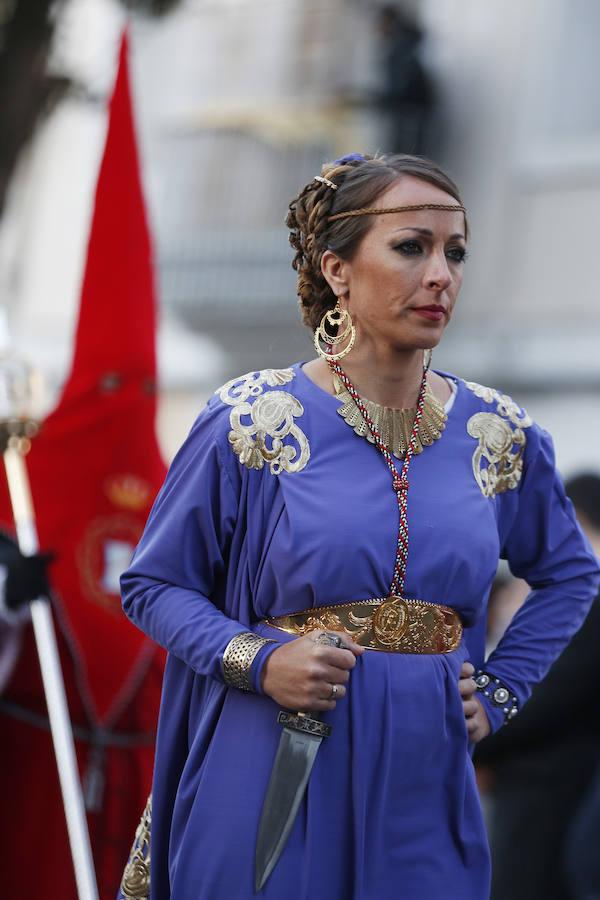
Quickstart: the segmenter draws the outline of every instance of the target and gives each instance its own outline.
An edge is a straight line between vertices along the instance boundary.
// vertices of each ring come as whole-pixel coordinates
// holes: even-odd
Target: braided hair
[[[372,206],[378,197],[403,175],[410,175],[436,186],[462,204],[457,186],[436,164],[422,157],[406,155],[363,156],[359,154],[352,154],[322,167],[321,176],[336,185],[336,189],[316,179],[310,181],[290,203],[285,223],[290,230],[289,241],[295,252],[292,265],[297,273],[297,293],[303,321],[312,331],[316,329],[324,314],[335,307],[336,298],[321,270],[321,259],[325,250],[329,249],[343,259],[351,259],[371,225],[373,216],[367,215],[328,222],[329,217],[338,213]]]

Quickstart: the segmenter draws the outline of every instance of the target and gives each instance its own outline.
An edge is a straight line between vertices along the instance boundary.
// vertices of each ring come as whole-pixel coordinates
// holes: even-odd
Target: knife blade
[[[258,833],[255,857],[255,892],[261,890],[274,868],[284,848],[291,831],[311,773],[322,739],[330,735],[333,727],[321,721],[317,713],[306,714],[280,711],[277,720],[283,729],[265,797]],[[339,647],[342,642],[338,635],[324,633],[317,638],[317,642]]]

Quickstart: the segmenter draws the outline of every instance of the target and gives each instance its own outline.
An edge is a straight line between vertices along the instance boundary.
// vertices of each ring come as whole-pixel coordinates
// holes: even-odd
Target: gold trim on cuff
[[[253,661],[262,647],[273,642],[251,632],[244,632],[237,635],[228,643],[223,654],[223,661],[222,666],[224,679],[227,685],[248,692],[254,692],[251,677],[251,669]]]

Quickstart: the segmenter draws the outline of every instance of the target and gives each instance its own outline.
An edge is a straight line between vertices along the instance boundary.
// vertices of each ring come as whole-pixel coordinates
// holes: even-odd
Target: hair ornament
[[[333,190],[338,190],[338,185],[333,182],[325,177],[317,175],[319,176],[315,176],[313,180],[317,180]]]
[[[337,159],[333,163],[333,165],[343,165],[353,161],[365,161],[366,157],[360,153],[352,153]]]
[[[374,207],[354,209],[328,216],[328,223],[336,220],[366,215],[376,215],[421,210],[442,210],[455,212],[460,211],[466,215],[466,208],[460,204],[447,204],[425,203],[394,207],[390,207],[380,208]]]

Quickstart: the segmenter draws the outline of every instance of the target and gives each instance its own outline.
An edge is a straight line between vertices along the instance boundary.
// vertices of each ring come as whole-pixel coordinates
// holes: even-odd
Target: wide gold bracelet
[[[252,632],[244,632],[237,635],[228,643],[223,654],[223,661],[222,665],[224,680],[230,686],[249,693],[254,690],[251,678],[251,666],[260,649],[267,644],[276,642],[260,637]]]

